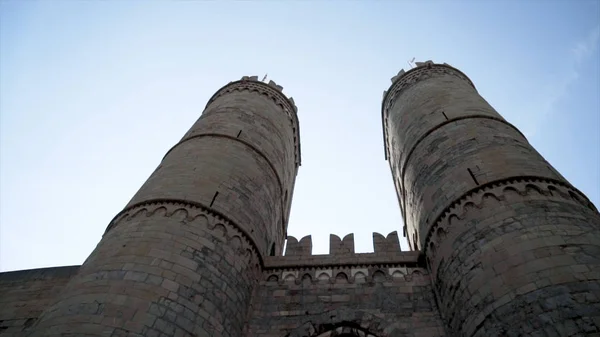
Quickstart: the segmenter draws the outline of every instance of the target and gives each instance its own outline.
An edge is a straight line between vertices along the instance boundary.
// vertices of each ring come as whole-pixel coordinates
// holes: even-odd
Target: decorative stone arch
[[[390,326],[390,323],[379,317],[375,316],[363,311],[356,311],[341,308],[336,310],[328,311],[316,317],[311,317],[310,321],[305,323],[286,334],[285,337],[395,337],[395,335],[390,335],[386,328]]]

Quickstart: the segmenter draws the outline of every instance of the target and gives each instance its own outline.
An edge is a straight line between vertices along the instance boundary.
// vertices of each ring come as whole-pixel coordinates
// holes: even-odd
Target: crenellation
[[[53,336],[74,335],[101,336],[329,337],[338,336],[382,337],[517,336],[543,331],[548,336],[597,335],[600,331],[600,214],[594,205],[541,157],[517,128],[502,118],[479,94],[468,77],[456,68],[427,60],[406,71],[400,70],[384,94],[381,110],[385,155],[392,173],[404,224],[400,224],[413,250],[402,252],[397,230],[385,235],[373,232],[373,253],[356,253],[354,235],[330,235],[329,254],[312,254],[312,236],[287,236],[287,225],[300,158],[300,137],[296,104],[276,82],[248,75],[219,89],[209,100],[202,115],[180,141],[165,154],[162,161],[126,207],[114,217],[96,248],[81,266],[0,273],[0,334],[8,336]]]
[[[268,85],[280,92],[284,91],[283,90],[283,87],[279,85],[275,84],[277,83],[272,80],[269,80]]]
[[[393,257],[402,253],[400,245],[397,231],[393,231],[387,235],[387,237],[375,232],[372,234],[374,253],[356,253],[354,245],[354,234],[348,234],[342,239],[338,236],[334,234],[330,234],[330,241],[329,254],[312,255],[312,237],[309,235],[304,237],[299,241],[293,236],[288,235],[286,243],[285,253],[283,258],[290,260],[295,259],[303,259],[314,256],[319,257],[331,256],[332,258],[341,257],[349,257],[376,256],[380,257],[384,256]]]
[[[202,134],[193,134],[199,132],[195,126],[200,125],[206,126],[213,123],[208,123],[203,119],[210,119],[205,117],[212,117],[212,119],[220,119],[221,116],[215,116],[212,111],[211,107],[216,100],[223,100],[228,101],[228,97],[246,92],[258,95],[270,99],[278,107],[279,113],[283,112],[287,119],[291,127],[293,135],[292,141],[295,149],[294,153],[296,168],[293,172],[289,172],[288,176],[297,174],[298,167],[301,166],[300,128],[297,114],[298,108],[291,97],[288,98],[282,91],[262,81],[259,81],[257,76],[243,76],[241,80],[230,83],[220,88],[207,102],[204,112],[197,122],[192,128],[184,137],[185,140],[208,136],[207,133],[212,136],[215,136],[211,127]],[[222,128],[234,126],[230,123],[223,124],[223,121],[219,120],[217,125]],[[221,108],[219,103],[214,107],[217,107]],[[234,133],[239,132],[239,127]],[[239,112],[246,110],[242,109]],[[203,123],[199,124],[201,120]]]
[[[401,251],[398,235],[397,231],[392,231],[394,232],[389,233],[387,237],[375,232],[373,234],[373,244],[375,253],[393,253]]]
[[[406,70],[402,69],[398,72],[398,74],[391,78],[391,82],[393,83],[399,78],[404,75],[405,71]],[[387,91],[384,91],[384,98],[385,96],[385,95]]]
[[[310,235],[304,237],[299,241],[294,237],[288,235],[287,240],[286,247],[285,256],[310,256],[312,253],[312,239]]]
[[[289,99],[288,99],[291,104],[293,107],[295,113],[298,113],[298,109],[293,98],[294,97],[289,97]]]
[[[429,68],[433,65],[435,64],[430,60],[428,60],[424,62],[415,62],[415,65],[418,67],[428,66]],[[446,65],[448,64],[443,63]]]
[[[305,270],[320,269],[326,267],[335,270],[343,270],[350,277],[361,270],[365,275],[371,275],[364,272],[363,268],[379,268],[384,267],[397,268],[385,273],[391,277],[395,273],[406,274],[405,268],[412,267],[424,268],[422,254],[418,251],[403,252],[400,247],[397,230],[385,237],[378,233],[373,233],[374,253],[356,253],[354,249],[354,234],[348,234],[342,240],[335,234],[330,234],[330,254],[311,254],[312,242],[311,236],[305,236],[299,242],[294,236],[288,236],[285,256],[271,256],[265,257],[264,266],[266,270],[273,270],[280,269],[289,271],[299,269]],[[311,275],[312,279],[318,279],[323,272],[333,277],[331,272],[323,271]],[[277,280],[290,276],[286,274],[277,276]]]
[[[352,233],[346,235],[342,240],[336,234],[330,234],[330,248],[329,250],[331,255],[342,256],[346,256],[355,254],[354,243],[354,236]]]

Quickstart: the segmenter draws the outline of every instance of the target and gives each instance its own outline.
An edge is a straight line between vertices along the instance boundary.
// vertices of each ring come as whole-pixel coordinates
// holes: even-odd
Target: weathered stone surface
[[[27,333],[32,325],[36,322],[41,312],[47,308],[56,297],[79,268],[79,266],[70,266],[66,267],[59,267],[28,270],[0,273],[0,335],[8,337],[11,336],[21,336]]]
[[[114,336],[240,336],[251,313],[251,299],[259,283],[264,257],[282,254],[294,184],[300,160],[298,124],[295,105],[282,93],[282,87],[274,83],[258,82],[256,75],[229,84],[218,91],[210,100],[203,114],[179,143],[169,150],[160,164],[121,213],[112,221],[100,243],[51,305],[42,313],[31,330],[31,336],[91,335]]]
[[[313,268],[282,271],[276,268],[265,270],[264,279],[253,302],[254,314],[249,324],[247,336],[329,336],[327,332],[337,333],[352,332],[359,336],[444,336],[443,323],[438,314],[428,274],[425,269],[413,266],[403,268],[404,274],[393,267],[362,266],[357,267],[336,267],[329,270],[319,269],[318,265]],[[274,280],[276,275],[289,275],[283,279]],[[361,270],[351,276],[355,269]]]
[[[600,336],[600,216],[595,207],[538,154],[519,131],[505,120],[479,95],[471,81],[456,68],[427,61],[406,72],[400,71],[384,94],[382,117],[385,151],[394,180],[412,252],[401,252],[397,232],[384,235],[373,233],[373,253],[354,253],[354,234],[330,236],[330,254],[313,255],[310,235],[299,240],[286,234],[296,174],[301,161],[297,107],[276,82],[259,82],[257,76],[246,76],[221,88],[209,101],[201,117],[171,150],[122,212],[116,215],[98,246],[81,267],[52,268],[0,274],[0,334],[10,336],[130,336],[303,337],[564,336]]]
[[[600,215],[587,198],[572,186],[534,149],[517,129],[502,118],[477,92],[466,76],[452,67],[424,62],[398,78],[386,93],[382,107],[386,153],[405,216],[405,230],[412,248],[424,250],[441,314],[452,336],[519,336],[526,335],[557,336],[586,335],[599,332],[600,302],[598,291],[600,287]]]
[[[342,241],[337,236],[330,248],[331,254],[324,255],[300,256],[267,257],[261,283],[252,305],[254,312],[248,326],[247,336],[338,336],[348,332],[352,336],[445,336],[443,322],[439,316],[429,275],[418,252],[401,252],[399,245],[395,250],[388,246],[373,253],[356,253],[345,250],[340,254],[338,250]],[[349,243],[352,236],[348,235],[343,242]],[[392,232],[388,237],[392,241],[395,236]]]
[[[300,256],[307,257],[312,254],[312,239],[310,235],[303,237],[299,242],[294,236],[288,236],[286,246],[285,256]]]

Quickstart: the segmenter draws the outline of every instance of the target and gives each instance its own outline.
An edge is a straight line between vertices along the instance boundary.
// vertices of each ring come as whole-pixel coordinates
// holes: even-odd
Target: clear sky
[[[208,98],[222,85],[246,75],[268,76],[284,87],[284,92],[294,97],[299,109],[303,161],[297,179],[288,233],[298,238],[312,233],[314,253],[327,253],[329,232],[342,236],[354,232],[358,252],[372,251],[372,232],[401,231],[402,221],[388,164],[384,159],[380,113],[382,93],[391,84],[390,79],[413,58],[448,63],[466,72],[489,103],[525,133],[531,143],[570,181],[600,208],[600,1],[348,1],[0,1],[0,271],[81,264],[97,244],[110,220],[122,209],[168,151],[200,115]]]

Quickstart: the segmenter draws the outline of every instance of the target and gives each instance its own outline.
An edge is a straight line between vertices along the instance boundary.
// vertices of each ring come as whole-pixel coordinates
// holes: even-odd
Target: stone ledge
[[[253,91],[268,97],[281,107],[288,117],[293,129],[294,136],[296,163],[297,166],[301,166],[301,152],[299,122],[297,115],[298,109],[292,97],[287,97],[282,91],[282,87],[274,82],[266,83],[258,80],[258,76],[245,76],[240,80],[231,82],[222,87],[218,90],[213,95],[208,101],[205,107],[205,111],[211,104],[211,103],[219,97],[228,93],[247,90],[248,91]]]
[[[76,274],[81,266],[76,265],[72,266],[55,267],[21,270],[5,272],[0,272],[0,282],[24,281],[25,280],[43,280],[57,278],[69,278]]]
[[[337,267],[348,266],[375,265],[393,265],[424,266],[421,251],[399,252],[393,253],[358,253],[345,255],[341,256],[331,255],[289,256],[270,256],[265,258],[264,263],[264,268],[267,269],[307,268]]]

